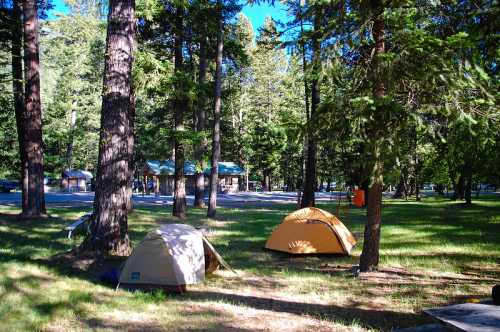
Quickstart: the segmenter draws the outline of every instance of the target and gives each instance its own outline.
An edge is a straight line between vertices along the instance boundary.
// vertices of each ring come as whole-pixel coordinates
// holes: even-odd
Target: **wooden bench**
[[[91,219],[93,213],[92,212],[88,212],[79,218],[78,220],[71,224],[65,227],[65,230],[68,231],[68,239],[70,239],[72,235],[72,234],[77,228],[85,223],[89,220]]]

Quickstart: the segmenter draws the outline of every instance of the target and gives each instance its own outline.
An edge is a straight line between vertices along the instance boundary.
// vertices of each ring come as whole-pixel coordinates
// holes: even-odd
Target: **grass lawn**
[[[394,328],[412,326],[428,321],[420,312],[424,308],[464,301],[471,297],[488,297],[492,285],[500,282],[500,203],[498,199],[484,197],[475,201],[473,207],[466,209],[461,204],[431,197],[422,202],[384,201],[380,271],[354,278],[348,269],[358,263],[362,245],[361,240],[351,257],[295,257],[262,250],[265,240],[284,215],[294,210],[293,205],[274,205],[270,207],[248,207],[236,209],[219,209],[219,221],[208,221],[203,210],[189,210],[188,224],[209,225],[212,231],[210,238],[218,250],[239,273],[237,277],[226,271],[218,271],[202,284],[194,286],[185,295],[168,295],[161,292],[117,291],[94,280],[86,273],[70,274],[47,261],[50,256],[66,251],[82,240],[81,235],[70,241],[61,229],[84,212],[85,208],[49,208],[50,218],[28,222],[15,220],[16,208],[0,206],[0,331],[60,331],[77,330],[184,331],[188,330],[207,331],[359,331],[376,330],[389,331]],[[130,237],[135,244],[160,223],[176,222],[170,215],[170,208],[136,208],[130,219]],[[363,230],[365,210],[352,208],[345,223],[360,238]],[[335,213],[335,204],[318,206]]]

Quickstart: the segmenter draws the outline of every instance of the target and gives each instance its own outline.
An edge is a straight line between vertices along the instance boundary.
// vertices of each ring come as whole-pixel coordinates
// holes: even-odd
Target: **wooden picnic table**
[[[68,239],[70,239],[74,231],[79,227],[91,219],[92,215],[92,212],[88,212],[82,216],[76,221],[73,223],[69,225],[64,228],[67,232],[68,230]]]
[[[494,305],[491,303],[484,302],[482,303],[468,303],[452,305],[438,308],[424,310],[425,314],[429,315],[443,324],[452,330],[468,332],[500,332],[500,306]]]

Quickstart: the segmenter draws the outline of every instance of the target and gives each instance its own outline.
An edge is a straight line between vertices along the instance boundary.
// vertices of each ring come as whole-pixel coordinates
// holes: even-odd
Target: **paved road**
[[[297,203],[297,192],[241,192],[230,194],[218,194],[218,205],[226,207],[239,207],[247,205],[258,206],[263,206],[272,204]],[[91,206],[93,202],[94,196],[94,192],[78,193],[46,192],[45,197],[47,206],[60,207]],[[171,195],[165,196],[161,196],[134,194],[133,199],[135,204],[139,206],[158,206],[171,205],[173,198]],[[0,205],[20,206],[21,196],[20,192],[14,192],[10,193],[0,193]],[[322,202],[335,201],[340,197],[345,197],[345,193],[328,193],[318,192],[316,195],[316,200]],[[188,195],[187,200],[188,204],[192,204],[194,196]]]
[[[258,206],[267,206],[275,204],[292,204],[297,203],[297,192],[242,192],[230,194],[218,194],[218,206],[229,207],[244,207],[245,205]],[[94,197],[94,192],[80,193],[46,192],[46,205],[56,207],[92,206]],[[160,206],[171,205],[173,198],[171,195],[154,197],[154,195],[148,195],[134,194],[133,199],[136,206]],[[21,195],[19,191],[10,193],[0,193],[0,205],[20,206]],[[345,198],[345,192],[336,192],[332,193],[316,192],[316,201],[321,202],[337,202],[339,197]],[[187,204],[192,204],[194,196],[188,194],[187,199]],[[429,192],[425,192],[424,195],[429,196],[433,196],[437,193]],[[490,192],[484,194],[495,194],[500,196],[500,193],[494,193]],[[390,197],[393,193],[383,193]]]

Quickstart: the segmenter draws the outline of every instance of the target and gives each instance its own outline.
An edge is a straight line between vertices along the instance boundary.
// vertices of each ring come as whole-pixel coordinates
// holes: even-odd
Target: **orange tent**
[[[342,222],[333,215],[326,211],[316,208],[305,208],[296,211],[285,217],[283,221],[273,232],[266,243],[265,248],[295,254],[312,254],[316,253],[343,254],[349,255],[356,242],[355,238]]]

